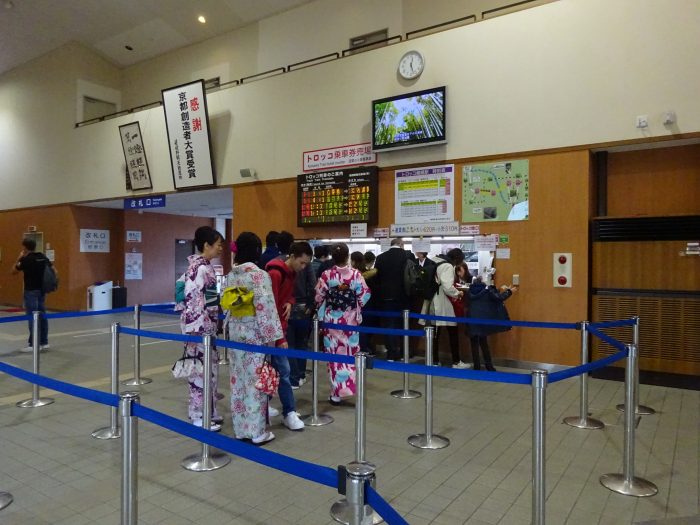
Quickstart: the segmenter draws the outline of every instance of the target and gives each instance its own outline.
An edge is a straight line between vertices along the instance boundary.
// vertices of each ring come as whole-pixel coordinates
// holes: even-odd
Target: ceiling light
[[[198,18],[198,21],[203,24],[206,23],[206,18],[202,15],[201,14]]]
[[[133,47],[129,45],[125,45],[124,47],[129,51],[133,51]]]

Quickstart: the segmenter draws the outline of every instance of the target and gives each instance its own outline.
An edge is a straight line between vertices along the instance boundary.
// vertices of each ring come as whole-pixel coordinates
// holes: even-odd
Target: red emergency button
[[[560,264],[565,264],[567,261],[567,257],[563,255],[559,256],[558,260]]]
[[[567,284],[567,279],[565,276],[562,276],[558,277],[557,281],[559,285],[563,286]],[[564,258],[564,259],[566,258],[562,257],[559,259]]]

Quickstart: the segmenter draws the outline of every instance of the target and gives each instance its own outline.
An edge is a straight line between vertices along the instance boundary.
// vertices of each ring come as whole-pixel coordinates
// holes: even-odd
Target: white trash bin
[[[112,308],[112,295],[113,281],[108,281],[106,282],[99,282],[92,285],[87,288],[87,310],[89,311],[108,310]]]

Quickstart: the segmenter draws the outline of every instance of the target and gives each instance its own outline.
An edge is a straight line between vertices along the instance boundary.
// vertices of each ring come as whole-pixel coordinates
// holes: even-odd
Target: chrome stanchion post
[[[33,357],[33,373],[38,375],[40,371],[40,319],[43,312],[37,311],[33,311],[32,327],[33,333],[32,337]],[[26,408],[33,408],[48,405],[54,403],[54,398],[41,398],[39,392],[39,384],[32,384],[32,398],[15,403],[17,407]]]
[[[606,474],[600,477],[600,483],[610,490],[625,495],[640,497],[652,496],[658,494],[658,488],[651,482],[634,475],[636,414],[633,408],[636,396],[635,376],[634,371],[637,366],[638,353],[635,345],[627,345],[628,354],[625,381],[625,400],[626,404],[625,415],[624,444],[623,473]]]
[[[440,449],[449,446],[450,440],[444,436],[433,434],[433,398],[432,375],[426,374],[425,393],[425,433],[412,435],[407,440],[409,444],[415,447],[423,449]],[[433,366],[433,327],[425,327],[426,341],[426,366]]]
[[[13,501],[13,497],[10,493],[4,492],[0,492],[0,510],[4,509],[5,508],[10,505]]]
[[[134,377],[123,382],[124,385],[135,386],[151,383],[153,379],[142,377],[140,375],[140,352],[141,348],[139,335],[134,335]],[[134,307],[134,330],[140,330],[140,319],[141,305],[137,304]]]
[[[546,430],[545,424],[546,414],[546,391],[548,380],[548,374],[546,370],[532,370],[532,406],[533,420],[532,443],[532,517],[531,524],[536,525],[545,525],[545,452]]]
[[[138,418],[132,415],[132,404],[139,401],[139,392],[125,392],[120,395],[119,405],[122,421],[123,434],[122,447],[121,506],[121,525],[137,525],[138,513]]]
[[[409,385],[409,374],[406,372],[403,373],[403,389],[392,391],[391,396],[402,399],[414,399],[419,397],[423,394],[415,390],[410,390]],[[410,351],[409,347],[410,343],[408,334],[403,336],[403,349],[404,353],[403,360],[404,364],[408,364],[410,357]],[[410,310],[403,310],[403,329],[407,331],[410,326]]]
[[[222,352],[220,352],[218,363],[218,365],[229,365],[230,363],[228,355],[228,351],[225,347]],[[229,326],[226,317],[223,322],[224,323],[223,328],[223,336],[225,340],[229,340]]]
[[[313,358],[312,365],[312,414],[301,417],[307,426],[321,426],[329,424],[334,421],[333,417],[327,414],[318,414],[318,361]],[[313,334],[312,341],[314,354],[320,353],[320,335],[318,318],[314,315],[313,322]]]
[[[364,486],[367,481],[374,487],[376,466],[365,460],[366,440],[365,372],[367,367],[367,354],[359,351],[355,356],[356,380],[355,436],[355,460],[346,467],[346,497],[333,504],[330,511],[331,517],[337,522],[349,525],[369,525],[381,523],[383,519],[368,505],[364,501]]]
[[[604,423],[600,420],[589,417],[588,408],[588,373],[584,373],[580,375],[580,407],[579,416],[573,416],[564,418],[563,422],[570,426],[583,429],[601,429],[605,427]],[[584,365],[588,363],[588,321],[582,321],[581,326],[581,364]]]
[[[115,395],[119,395],[118,387],[119,383],[118,379],[119,369],[119,332],[120,324],[115,322],[111,326],[111,393]],[[110,426],[95,430],[92,434],[93,437],[99,439],[113,439],[120,438],[121,434],[118,422],[118,407],[110,407]]]
[[[635,380],[636,388],[635,386],[636,397],[634,403],[636,415],[652,415],[656,412],[653,408],[639,404],[639,367],[638,363],[635,372]],[[639,354],[639,330],[640,316],[633,316],[632,319],[634,320],[633,329],[633,345],[637,348],[638,356]],[[625,403],[616,405],[617,410],[621,411],[625,411]]]
[[[210,335],[203,336],[204,355],[203,378],[203,403],[202,428],[209,430],[211,427],[212,403],[213,392],[211,387],[212,381],[212,339]],[[230,461],[230,457],[226,454],[219,452],[211,453],[209,444],[202,443],[202,450],[201,454],[195,454],[187,457],[180,463],[185,469],[197,472],[201,472],[215,470],[226,466]]]

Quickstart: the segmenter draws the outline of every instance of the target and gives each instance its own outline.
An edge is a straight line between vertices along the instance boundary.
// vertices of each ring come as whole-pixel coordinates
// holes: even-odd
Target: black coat
[[[494,286],[486,286],[482,283],[473,283],[469,289],[469,317],[477,319],[509,320],[508,313],[503,302],[513,294],[510,290],[506,290],[500,294]],[[478,324],[469,324],[469,336],[486,336],[491,334],[511,330],[510,326]]]
[[[406,294],[404,283],[404,270],[408,257],[406,252],[402,248],[393,247],[382,253],[376,258],[375,267],[377,269],[376,284],[378,301],[395,301],[403,305],[408,305],[408,298]]]

